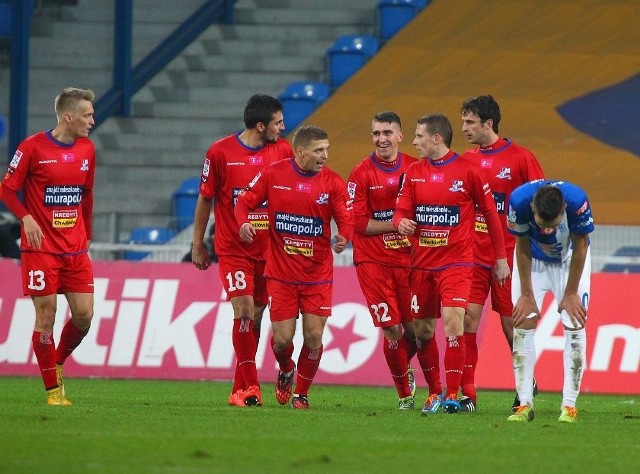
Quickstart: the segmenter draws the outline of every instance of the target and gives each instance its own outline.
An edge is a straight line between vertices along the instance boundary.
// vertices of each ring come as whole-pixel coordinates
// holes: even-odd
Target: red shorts
[[[452,266],[439,270],[432,271],[415,269],[411,271],[410,283],[411,289],[411,310],[415,319],[422,319],[440,317],[440,307],[460,307],[466,310],[471,289],[473,266]]]
[[[270,279],[267,282],[269,297],[269,306],[270,318],[272,322],[282,321],[297,318],[300,313],[308,313],[327,317],[331,315],[332,309],[332,283],[314,284],[295,284],[285,283],[278,280]]]
[[[264,276],[265,261],[248,259],[243,257],[225,256],[219,256],[218,267],[221,280],[227,294],[227,301],[234,297],[249,295],[253,297],[255,305],[263,305],[267,304],[268,298],[266,286],[266,280]]]
[[[473,280],[469,303],[484,305],[490,291],[491,295],[492,310],[504,317],[512,317],[513,307],[511,299],[511,282],[509,279],[502,288],[499,283],[493,279],[493,270],[475,266],[473,273]]]
[[[409,322],[413,320],[410,307],[411,293],[409,285],[409,268],[391,267],[369,262],[356,265],[357,277],[375,327],[389,327],[397,325],[403,322]]]
[[[57,255],[39,252],[22,252],[21,257],[21,270],[24,295],[41,296],[67,292],[86,293],[94,293],[94,278],[90,259],[88,253],[83,253],[75,255]]]

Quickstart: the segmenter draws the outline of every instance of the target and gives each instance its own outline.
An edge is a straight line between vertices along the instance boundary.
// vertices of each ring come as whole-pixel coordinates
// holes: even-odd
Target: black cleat
[[[474,412],[477,410],[476,403],[474,400],[466,396],[462,396],[458,401],[461,407],[459,411],[462,412]]]

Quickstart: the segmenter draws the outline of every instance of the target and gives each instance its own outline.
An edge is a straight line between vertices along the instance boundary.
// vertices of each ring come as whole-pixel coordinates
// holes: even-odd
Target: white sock
[[[513,336],[513,350],[512,357],[516,384],[516,388],[521,405],[528,405],[533,406],[533,376],[536,356],[534,336],[536,330],[532,329],[521,329],[515,328]]]
[[[562,406],[575,407],[577,398],[580,390],[580,386],[586,363],[586,331],[583,329],[570,331],[565,329],[565,346],[563,356],[564,377]]]

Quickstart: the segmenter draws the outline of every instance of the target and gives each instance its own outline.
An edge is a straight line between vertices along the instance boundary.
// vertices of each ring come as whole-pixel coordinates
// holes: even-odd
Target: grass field
[[[451,472],[576,473],[603,471],[608,474],[640,472],[640,396],[582,395],[579,400],[579,424],[557,423],[561,394],[540,392],[536,400],[536,420],[531,423],[507,423],[513,393],[480,391],[478,413],[421,417],[418,405],[414,411],[397,411],[395,389],[384,387],[313,386],[310,395],[311,410],[294,412],[290,407],[276,405],[272,384],[263,384],[264,406],[257,408],[237,408],[226,406],[230,383],[86,379],[67,379],[66,388],[73,407],[52,407],[45,405],[40,378],[1,377],[0,418],[0,472],[18,473],[63,472],[128,472],[181,473],[185,472],[314,473],[366,472],[370,473]],[[425,394],[423,389],[416,400],[420,407]]]

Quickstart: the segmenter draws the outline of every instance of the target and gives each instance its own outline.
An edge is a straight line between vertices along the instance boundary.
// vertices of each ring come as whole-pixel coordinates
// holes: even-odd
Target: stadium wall
[[[232,380],[235,363],[231,337],[233,311],[220,284],[216,265],[205,272],[197,271],[189,263],[99,262],[94,262],[95,284],[95,314],[90,332],[65,365],[67,374],[71,377]],[[587,362],[582,391],[593,393],[640,393],[640,329],[637,318],[629,318],[630,308],[640,308],[640,275],[597,273],[592,277],[592,299],[589,311]],[[330,384],[393,386],[382,353],[381,330],[374,328],[358,284],[354,267],[337,267],[335,271],[333,314],[327,324],[323,342],[324,352],[316,383]],[[30,376],[38,377],[39,372],[30,344],[35,312],[30,298],[22,296],[19,262],[0,258],[0,273],[4,277],[0,292],[0,375]],[[514,383],[510,354],[496,314],[486,313],[479,334],[480,357],[476,380],[480,389],[513,389]],[[538,357],[536,375],[542,391],[561,391],[563,342],[561,322],[552,299],[548,299],[542,308],[543,316],[536,335]],[[270,329],[266,312],[256,360],[261,381],[274,382],[277,376],[277,365],[269,347]],[[56,342],[69,313],[65,297],[59,296],[55,335]],[[442,355],[445,348],[441,325],[437,331]],[[301,346],[300,330],[295,338],[296,358]],[[418,374],[418,387],[425,388],[424,378]]]

